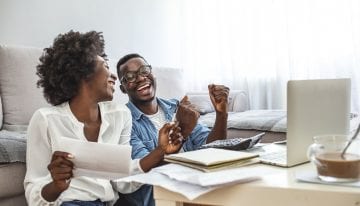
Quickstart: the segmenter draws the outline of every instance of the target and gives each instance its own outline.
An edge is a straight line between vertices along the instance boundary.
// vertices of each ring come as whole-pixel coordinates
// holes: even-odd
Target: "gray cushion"
[[[167,99],[172,98],[181,99],[185,94],[186,85],[184,83],[184,75],[183,70],[174,68],[160,67],[154,67],[152,72],[156,79],[157,85],[157,87],[156,96],[159,97]]]
[[[185,94],[189,97],[190,102],[195,105],[195,109],[201,114],[205,114],[210,113],[215,111],[210,99],[208,92],[209,91],[202,91],[198,92],[189,92]],[[247,110],[249,110],[249,103],[247,94],[245,91],[237,90],[233,90],[235,91],[230,91],[229,95],[229,99],[228,103],[229,107],[229,112],[243,112]]]
[[[4,114],[3,119],[3,129],[16,130],[20,129],[24,130],[28,124],[31,117],[35,110],[39,108],[47,105],[47,104],[42,94],[42,89],[36,87],[36,83],[38,79],[36,72],[36,66],[42,53],[42,49],[29,47],[4,46],[0,46],[0,94],[2,98],[3,110]]]
[[[0,199],[0,205],[3,206],[15,206],[13,205],[20,206],[28,206],[26,201],[25,196],[24,194],[19,194],[21,195],[11,196],[7,198]]]
[[[215,110],[209,96],[208,92],[189,92],[186,94],[188,97],[190,102],[194,105],[196,110],[201,114],[204,114],[214,112]]]
[[[243,112],[250,109],[248,96],[246,92],[245,91],[237,90],[233,90],[235,91],[231,91],[229,95],[230,100],[229,103],[229,107],[232,112]]]
[[[3,113],[2,104],[1,95],[0,98],[0,130],[1,130],[3,123]]]
[[[23,199],[24,189],[23,184],[26,168],[25,164],[23,163],[11,163],[9,164],[0,164],[0,205],[27,205],[25,204],[24,203],[24,197]],[[19,195],[21,195],[21,204],[17,203],[18,202],[13,202],[15,200],[7,199],[7,198],[11,197],[15,197]],[[13,204],[10,204],[11,202],[12,201]]]
[[[26,143],[25,132],[19,133],[21,132],[13,132],[4,130],[0,130],[0,164],[5,163],[21,162],[25,163],[26,159]]]

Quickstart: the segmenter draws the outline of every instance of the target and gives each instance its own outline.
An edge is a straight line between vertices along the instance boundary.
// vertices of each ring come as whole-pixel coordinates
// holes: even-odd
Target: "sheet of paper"
[[[165,175],[158,173],[159,172],[149,171],[151,172],[136,175],[123,178],[116,180],[113,181],[113,184],[121,184],[124,182],[136,182],[140,183],[153,185],[158,186],[160,186],[170,191],[179,193],[181,194],[190,200],[192,200],[202,195],[218,188],[219,187],[204,187],[196,185],[178,181],[171,179]]]
[[[130,175],[131,159],[131,146],[127,145],[119,145],[102,143],[82,141],[65,137],[61,137],[57,144],[57,150],[66,152],[70,153],[75,157],[72,160],[75,166],[74,172],[74,176],[84,176],[107,179],[115,179]]]
[[[170,191],[176,192],[181,194],[190,200],[192,200],[206,193],[226,185],[231,185],[253,181],[259,179],[261,175],[269,174],[277,170],[269,170],[269,168],[265,169],[259,165],[257,168],[245,167],[240,170],[224,170],[217,172],[206,173],[190,168],[175,164],[168,164],[163,166],[152,169],[150,172],[136,175],[114,180],[114,184],[120,184],[132,182],[160,186]]]
[[[218,171],[205,173],[198,170],[194,169],[184,166],[176,164],[168,164],[163,166],[159,167],[153,169],[153,171],[163,174],[174,180],[193,184],[205,187],[214,186],[222,186],[235,184],[244,183],[260,179],[262,175],[263,176],[276,171],[267,168],[266,170],[260,166],[255,167],[247,166],[238,168],[222,170]]]

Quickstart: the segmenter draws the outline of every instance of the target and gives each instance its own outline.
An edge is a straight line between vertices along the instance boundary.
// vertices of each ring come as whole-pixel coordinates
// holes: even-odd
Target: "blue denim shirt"
[[[132,129],[130,143],[132,147],[132,158],[137,159],[142,158],[148,154],[158,146],[158,132],[153,124],[148,117],[137,108],[132,102],[128,102],[127,105],[131,112],[132,116]],[[186,151],[196,150],[197,148],[205,143],[210,132],[209,128],[201,124],[197,124],[192,132],[183,146],[183,150]],[[152,187],[148,185],[144,185],[138,190],[128,195],[127,199],[129,199],[137,205],[140,206],[153,206],[155,205],[152,193]],[[178,100],[172,99],[168,100],[157,98],[158,105],[162,108],[165,114],[166,120],[170,122],[176,110]]]

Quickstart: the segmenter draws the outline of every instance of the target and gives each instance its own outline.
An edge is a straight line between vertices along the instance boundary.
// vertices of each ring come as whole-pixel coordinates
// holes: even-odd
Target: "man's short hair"
[[[140,54],[134,53],[130,53],[132,54],[128,54],[124,56],[121,58],[120,59],[117,64],[116,69],[117,67],[117,74],[119,79],[120,79],[122,75],[121,76],[120,69],[121,65],[125,64],[127,61],[133,58],[142,58],[146,63],[146,61]]]

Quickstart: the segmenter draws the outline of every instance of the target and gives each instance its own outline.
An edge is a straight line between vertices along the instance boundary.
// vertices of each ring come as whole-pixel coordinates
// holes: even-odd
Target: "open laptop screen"
[[[307,149],[312,143],[314,135],[329,134],[348,134],[349,132],[350,113],[351,81],[350,79],[345,78],[343,79],[327,79],[305,80],[288,80],[287,89],[287,157],[288,165],[293,165],[308,161],[306,154]]]
[[[263,147],[263,151],[260,155],[260,160],[264,163],[285,167],[297,165],[308,161],[306,154],[308,148],[313,142],[313,137],[317,135],[330,134],[348,134],[350,121],[350,93],[351,83],[350,79],[318,79],[314,80],[289,80],[287,86],[287,132],[286,136],[287,140],[286,145],[275,145],[273,144]]]

